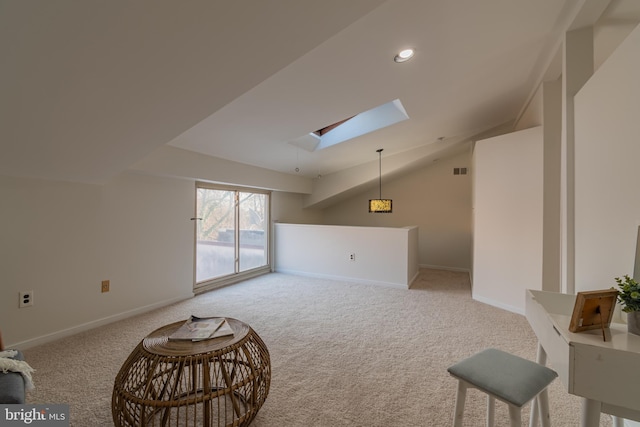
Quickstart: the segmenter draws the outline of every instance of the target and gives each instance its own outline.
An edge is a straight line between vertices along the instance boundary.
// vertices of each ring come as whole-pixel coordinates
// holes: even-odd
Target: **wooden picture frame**
[[[604,338],[604,329],[609,327],[611,322],[617,298],[618,291],[614,289],[609,289],[605,290],[601,290],[577,292],[576,299],[569,327],[570,332],[579,332],[587,330],[602,329]]]

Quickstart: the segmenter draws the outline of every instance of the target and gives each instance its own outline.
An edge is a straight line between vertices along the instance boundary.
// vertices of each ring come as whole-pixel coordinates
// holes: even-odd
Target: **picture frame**
[[[616,289],[609,289],[605,290],[600,290],[577,292],[574,308],[569,327],[570,332],[580,332],[588,330],[599,329],[603,330],[603,339],[605,339],[604,329],[609,327],[613,316],[618,293]]]

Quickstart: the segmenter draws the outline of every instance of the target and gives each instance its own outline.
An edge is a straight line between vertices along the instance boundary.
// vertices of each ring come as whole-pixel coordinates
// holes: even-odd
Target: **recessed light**
[[[405,49],[401,51],[394,57],[394,61],[397,63],[401,63],[407,61],[413,57],[415,52],[414,49]]]

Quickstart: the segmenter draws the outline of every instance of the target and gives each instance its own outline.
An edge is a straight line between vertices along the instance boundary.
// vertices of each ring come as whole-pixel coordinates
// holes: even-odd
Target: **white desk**
[[[626,325],[614,323],[606,331],[607,342],[603,341],[602,330],[595,330],[578,333],[573,333],[568,330],[576,296],[551,292],[527,290],[525,310],[526,317],[539,341],[538,362],[544,364],[548,358],[563,384],[569,393],[582,397],[581,427],[598,427],[601,412],[628,419],[640,421],[640,336],[627,333]]]

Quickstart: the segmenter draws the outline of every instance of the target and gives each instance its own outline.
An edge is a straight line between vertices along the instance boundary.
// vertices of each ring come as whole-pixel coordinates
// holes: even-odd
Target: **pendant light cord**
[[[382,199],[381,194],[381,152],[384,150],[382,149],[378,149],[377,151],[379,154],[379,199]]]

